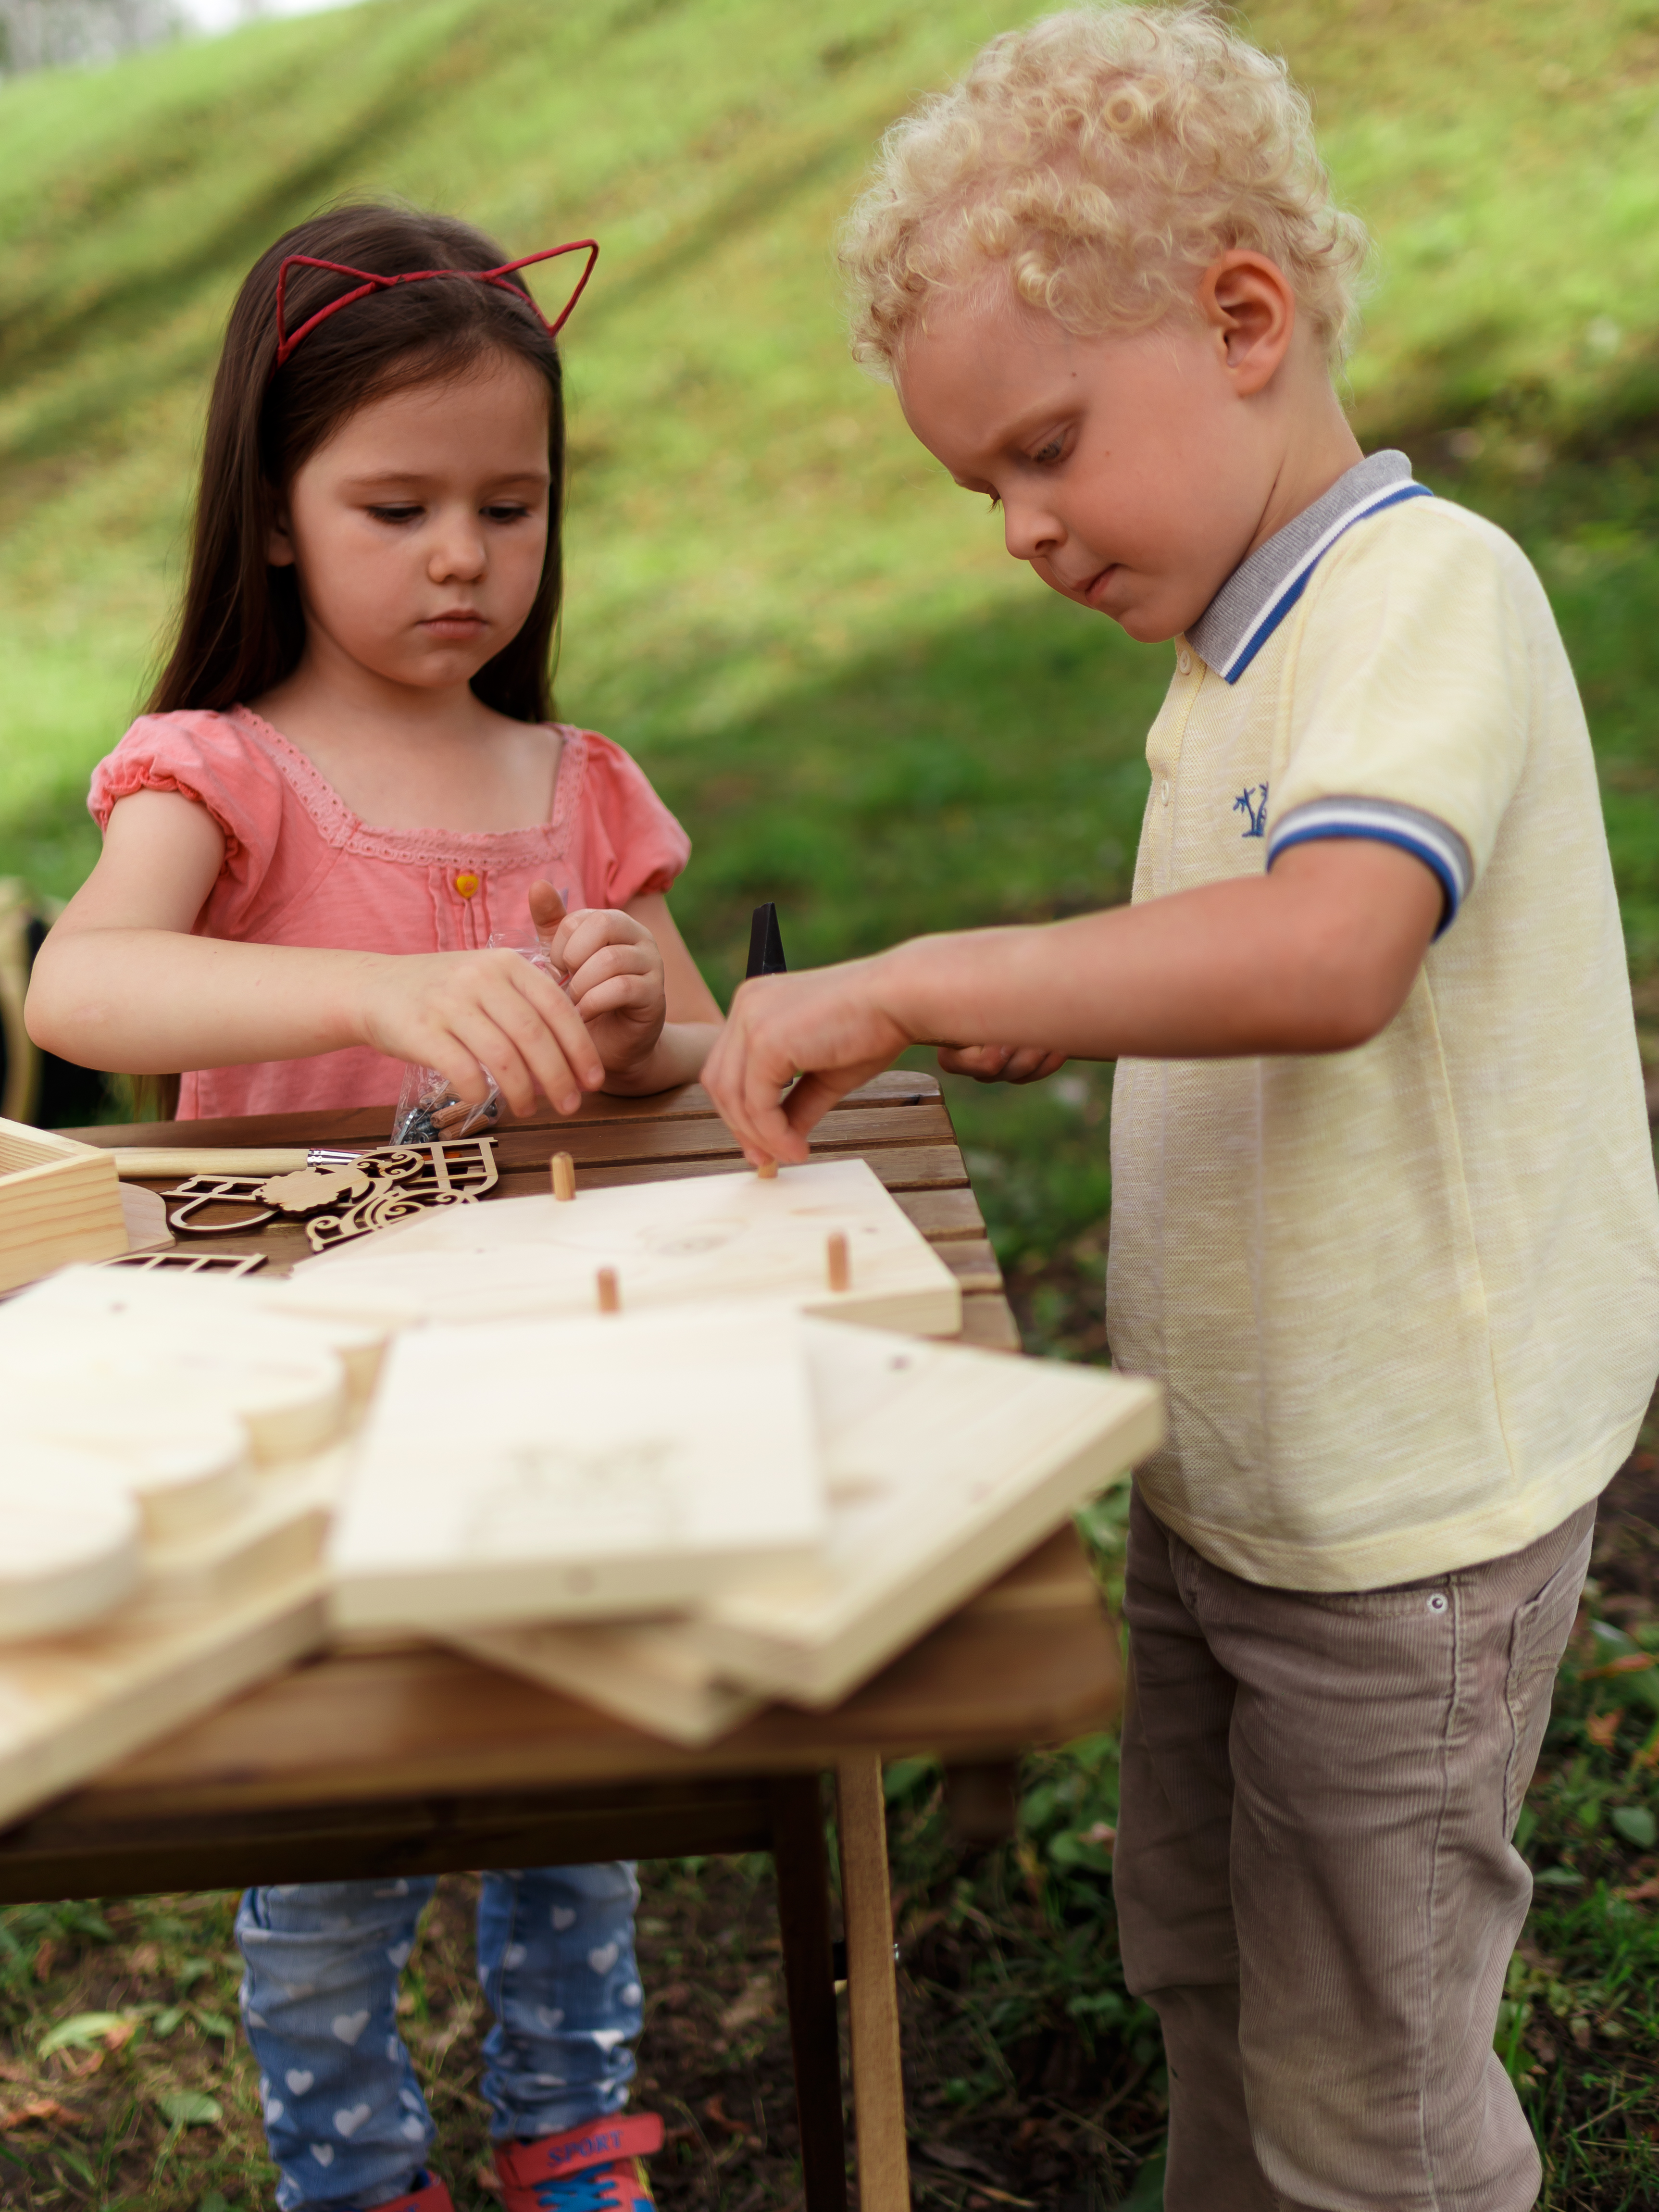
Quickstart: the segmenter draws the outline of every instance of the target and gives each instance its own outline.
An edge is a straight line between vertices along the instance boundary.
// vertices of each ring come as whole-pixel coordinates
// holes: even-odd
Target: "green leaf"
[[[1610,1814],[1613,1826],[1625,1839],[1643,1850],[1651,1849],[1659,1835],[1659,1826],[1653,1813],[1644,1806],[1613,1808]]]
[[[87,2047],[103,2039],[111,2029],[125,2026],[127,2015],[112,2012],[92,2012],[70,2017],[49,2029],[38,2045],[38,2055],[43,2057],[65,2046]]]
[[[218,2125],[222,2118],[222,2110],[217,2100],[204,2093],[193,2091],[175,2091],[162,2095],[157,2100],[161,2111],[175,2127],[181,2128],[198,2125]]]
[[[1563,1888],[1576,1888],[1583,1887],[1584,1876],[1577,1869],[1560,1865],[1538,1870],[1534,1875],[1534,1882],[1539,1885]]]
[[[197,2212],[236,2212],[236,2208],[233,2206],[222,2192],[216,2189],[202,2199],[197,2208]]]
[[[175,2031],[185,2015],[185,2007],[174,2005],[161,2008],[155,2015],[153,2024],[155,2034],[161,2038],[168,2037]]]
[[[194,2016],[199,2027],[208,2033],[228,2039],[234,2035],[235,2030],[232,2022],[221,2013],[199,2007],[195,2009]]]

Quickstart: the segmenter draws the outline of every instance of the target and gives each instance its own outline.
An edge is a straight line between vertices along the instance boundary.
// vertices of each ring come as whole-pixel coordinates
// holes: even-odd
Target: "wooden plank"
[[[961,1340],[982,1349],[1019,1354],[1023,1348],[1018,1322],[1006,1297],[999,1291],[970,1292],[963,1296]]]
[[[1001,1292],[1003,1278],[993,1249],[988,1241],[959,1239],[937,1242],[934,1249],[956,1277],[963,1293]]]
[[[394,1341],[328,1546],[333,1616],[343,1626],[485,1630],[507,1625],[678,1611],[735,1578],[792,1572],[811,1556],[826,1526],[827,1506],[801,1323],[787,1307],[749,1314],[740,1332],[716,1304],[571,1320],[502,1320],[489,1327],[413,1329]],[[337,1297],[372,1269],[328,1261],[317,1276],[294,1279]]]
[[[295,1273],[292,1297],[323,1312],[359,1313],[394,1325],[404,1319],[492,1321],[587,1317],[594,1310],[596,1268],[611,1269],[627,1313],[679,1309],[692,1327],[691,1308],[735,1300],[757,1301],[919,1334],[952,1336],[960,1326],[961,1294],[955,1271],[915,1228],[861,1157],[829,1156],[764,1179],[741,1169],[714,1182],[669,1180],[602,1190],[580,1188],[573,1203],[544,1193],[505,1204],[458,1206],[421,1214],[315,1259]],[[837,1236],[848,1267],[844,1279],[831,1271],[830,1243]]]
[[[895,1192],[897,1201],[908,1217],[930,1241],[938,1243],[958,1238],[982,1238],[987,1231],[984,1219],[971,1188],[965,1186],[956,1188]]]
[[[838,1827],[847,1954],[850,2044],[860,2212],[910,2212],[910,2193],[881,1761],[878,1753],[861,1751],[842,1756],[837,1765]]]
[[[672,1635],[706,1654],[718,1678],[820,1708],[832,1705],[1024,1555],[1162,1439],[1161,1395],[1148,1382],[1062,1362],[1010,1362],[955,1345],[915,1343],[893,1351],[890,1339],[819,1322],[810,1328],[814,1381],[831,1503],[828,1530],[814,1559],[797,1571],[743,1577],[707,1596],[697,1614]]]

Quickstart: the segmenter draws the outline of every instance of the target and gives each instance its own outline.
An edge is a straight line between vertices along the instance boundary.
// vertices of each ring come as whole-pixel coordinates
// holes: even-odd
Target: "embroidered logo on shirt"
[[[1262,839],[1265,836],[1265,819],[1268,797],[1268,786],[1265,783],[1259,787],[1247,787],[1232,802],[1232,811],[1244,812],[1248,826],[1240,833],[1245,838]]]

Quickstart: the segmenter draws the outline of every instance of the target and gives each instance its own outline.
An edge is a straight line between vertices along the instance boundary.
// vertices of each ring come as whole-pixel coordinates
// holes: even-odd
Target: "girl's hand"
[[[643,1064],[655,1049],[666,1018],[666,991],[663,957],[649,928],[622,909],[587,908],[566,916],[557,892],[550,884],[538,883],[531,889],[530,907],[539,945],[554,968],[568,975],[566,988],[608,1074],[624,1073]]]
[[[363,963],[357,988],[355,1024],[360,1042],[389,1057],[432,1066],[441,1073],[459,1099],[482,1103],[492,1075],[512,1111],[529,1114],[539,1089],[562,1115],[577,1112],[583,1091],[598,1091],[605,1078],[599,1054],[580,1012],[556,982],[514,951],[497,951],[368,957]]]
[[[943,1072],[967,1076],[983,1083],[1000,1081],[1020,1085],[1047,1079],[1065,1066],[1068,1054],[1034,1048],[1003,1048],[983,1046],[940,1046],[937,1062]]]

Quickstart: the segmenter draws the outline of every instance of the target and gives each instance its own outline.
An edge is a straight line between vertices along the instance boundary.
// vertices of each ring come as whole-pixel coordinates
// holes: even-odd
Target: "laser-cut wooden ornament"
[[[492,1138],[480,1137],[427,1145],[380,1148],[334,1162],[322,1161],[276,1175],[198,1173],[168,1192],[168,1226],[177,1234],[198,1237],[246,1233],[282,1216],[308,1217],[306,1235],[314,1251],[322,1252],[434,1209],[473,1202],[498,1180]],[[246,1209],[228,1220],[202,1218],[208,1209],[232,1205]]]

